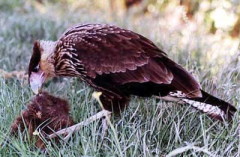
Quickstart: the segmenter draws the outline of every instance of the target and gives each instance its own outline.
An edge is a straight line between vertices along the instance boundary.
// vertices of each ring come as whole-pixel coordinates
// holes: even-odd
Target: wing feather
[[[88,78],[94,79],[103,75],[108,75],[114,83],[122,85],[123,84],[136,82],[140,83],[151,82],[158,84],[172,84],[177,89],[187,93],[195,91],[200,91],[200,86],[192,76],[181,67],[169,59],[165,53],[155,46],[153,42],[138,34],[115,26],[99,24],[88,24],[80,26],[76,26],[66,31],[59,40],[58,49],[57,53],[60,53],[64,49],[68,49],[70,52],[75,54],[81,62]],[[190,95],[190,97],[199,96],[199,92]]]

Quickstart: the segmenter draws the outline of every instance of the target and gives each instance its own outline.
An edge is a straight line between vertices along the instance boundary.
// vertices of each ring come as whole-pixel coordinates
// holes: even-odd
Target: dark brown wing
[[[129,83],[142,83],[151,82],[157,84],[172,84],[177,90],[181,90],[186,93],[192,93],[188,96],[192,97],[201,96],[199,93],[200,86],[191,75],[178,65],[170,60],[165,53],[158,48],[149,40],[142,36],[131,31],[114,26],[98,24],[88,24],[86,25],[76,26],[66,31],[60,39],[57,48],[57,57],[59,61],[65,58],[70,58],[73,66],[76,62],[83,67],[79,69],[80,73],[84,69],[86,77],[93,79],[106,75],[111,77],[111,82],[117,84],[121,85]],[[67,66],[59,62],[55,65],[57,70],[62,71]],[[68,51],[71,55],[66,56]]]

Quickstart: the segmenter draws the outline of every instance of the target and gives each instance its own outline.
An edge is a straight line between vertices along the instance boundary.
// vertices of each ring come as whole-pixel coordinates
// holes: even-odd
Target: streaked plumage
[[[56,42],[40,41],[35,42],[33,50],[33,54],[29,66],[29,76],[31,85],[34,86],[40,82],[44,82],[45,78],[56,76],[65,76],[78,77],[97,90],[102,92],[101,101],[103,102],[105,109],[118,111],[127,105],[131,95],[135,95],[143,97],[149,97],[155,95],[174,97],[199,109],[213,117],[220,119],[222,115],[225,117],[230,118],[236,110],[233,106],[228,103],[214,97],[201,90],[199,83],[193,77],[190,73],[167,57],[167,54],[162,51],[152,42],[148,39],[134,32],[110,25],[100,24],[87,24],[85,25],[77,25],[67,30]],[[221,115],[217,112],[213,114],[213,109],[203,107],[207,104],[221,110]],[[41,75],[41,80],[34,79]]]

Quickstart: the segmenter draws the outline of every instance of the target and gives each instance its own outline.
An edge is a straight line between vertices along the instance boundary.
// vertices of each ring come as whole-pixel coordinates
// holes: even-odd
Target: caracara
[[[128,104],[132,95],[143,97],[147,97],[156,96],[172,98],[192,106],[198,109],[212,117],[218,119],[231,119],[236,110],[234,106],[203,91],[201,87],[194,77],[181,66],[168,58],[167,54],[160,49],[150,40],[132,31],[120,28],[116,26],[104,24],[86,24],[82,25],[77,25],[70,28],[56,41],[45,41],[41,40],[34,42],[33,51],[29,66],[29,79],[31,88],[35,93],[39,92],[44,81],[49,78],[61,76],[78,77],[96,90],[102,92],[100,99],[103,105],[104,109],[111,111],[118,112]]]

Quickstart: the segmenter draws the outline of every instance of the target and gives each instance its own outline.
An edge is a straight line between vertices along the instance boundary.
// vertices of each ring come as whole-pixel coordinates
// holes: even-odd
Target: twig
[[[0,69],[0,77],[3,77],[5,79],[15,78],[15,77],[20,80],[27,80],[28,77],[25,71],[14,71],[8,72],[2,69]]]
[[[185,152],[192,149],[193,150],[197,152],[202,152],[206,154],[211,157],[213,157],[217,156],[213,154],[205,148],[201,148],[193,145],[189,145],[187,146],[178,148],[174,150],[165,156],[167,157],[171,157],[176,156]]]
[[[79,123],[72,126],[58,131],[48,136],[49,139],[54,138],[58,136],[63,134],[67,134],[67,137],[66,135],[65,140],[69,138],[71,136],[73,132],[80,130],[81,126],[85,126],[98,119],[100,119],[100,118],[109,116],[112,113],[106,110],[102,110],[104,111],[101,111],[85,120],[84,121]]]

